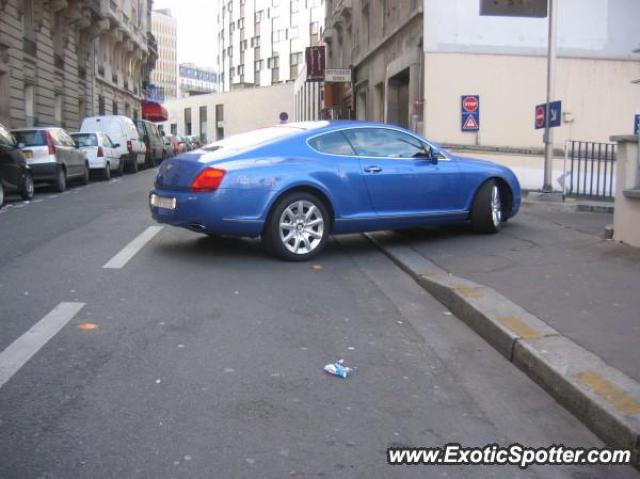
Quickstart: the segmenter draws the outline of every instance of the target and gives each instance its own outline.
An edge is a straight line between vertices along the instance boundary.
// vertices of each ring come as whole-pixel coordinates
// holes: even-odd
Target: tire
[[[85,164],[85,168],[83,174],[81,178],[81,183],[82,185],[86,185],[89,184],[90,180],[90,169],[88,165],[89,164]]]
[[[503,217],[500,190],[497,184],[494,180],[489,180],[482,185],[476,194],[473,203],[471,213],[471,222],[473,230],[478,233],[487,234],[497,233],[500,229],[503,221]]]
[[[1,179],[0,180],[0,208],[3,206],[4,202],[4,187],[3,187]]]
[[[102,179],[105,181],[109,181],[111,178],[111,167],[109,162],[107,162],[104,169],[103,170],[102,175]]]
[[[117,172],[117,176],[123,176],[125,168],[125,159],[121,157],[119,161],[119,164]]]
[[[295,192],[285,196],[274,205],[268,217],[262,239],[266,249],[272,254],[284,260],[291,261],[304,261],[312,258],[321,252],[325,246],[328,239],[331,219],[326,207],[320,199],[312,194],[304,192]]]
[[[61,193],[66,190],[66,185],[67,181],[66,174],[64,168],[59,167],[57,173],[56,179],[52,185],[55,192]]]
[[[130,164],[129,172],[133,174],[134,174],[138,172],[138,169],[137,156],[135,155],[134,154],[132,162]]]
[[[29,201],[33,199],[35,191],[34,183],[33,178],[31,174],[25,174],[21,182],[20,189],[21,198],[25,201]]]

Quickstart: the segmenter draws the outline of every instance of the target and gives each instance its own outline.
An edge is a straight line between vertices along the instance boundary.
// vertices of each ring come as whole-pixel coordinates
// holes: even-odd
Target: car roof
[[[39,131],[58,130],[62,130],[62,128],[58,127],[26,127],[24,128],[13,129],[10,131],[14,132],[31,131]]]

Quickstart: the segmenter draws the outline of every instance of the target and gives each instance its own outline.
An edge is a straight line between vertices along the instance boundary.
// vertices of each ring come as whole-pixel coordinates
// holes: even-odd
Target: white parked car
[[[68,180],[78,179],[84,184],[89,183],[89,168],[85,153],[79,149],[66,131],[61,128],[49,127],[35,127],[11,130],[31,170],[35,182],[44,181],[51,183],[54,189],[59,192],[63,192],[66,188]]]
[[[124,162],[126,170],[133,173],[137,172],[139,167],[143,167],[146,159],[146,147],[140,136],[138,129],[132,120],[126,116],[118,115],[108,115],[106,116],[100,116],[88,117],[83,120],[80,130],[83,133],[102,132],[109,136],[112,142],[119,145],[117,149],[120,157]]]
[[[118,149],[120,145],[113,143],[107,135],[101,132],[95,132],[91,133],[72,133],[71,136],[79,148],[84,151],[89,162],[90,171],[98,173],[105,180],[111,179],[112,172],[119,175],[123,174],[124,163],[120,158]]]

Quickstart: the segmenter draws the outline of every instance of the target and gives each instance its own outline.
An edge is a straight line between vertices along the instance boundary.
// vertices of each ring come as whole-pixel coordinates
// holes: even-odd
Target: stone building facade
[[[77,130],[85,115],[119,113],[134,117],[139,115],[140,103],[150,72],[157,57],[153,36],[149,33],[150,25],[151,0],[0,0],[0,122],[11,128],[27,126],[52,125],[61,126],[69,130]]]
[[[384,121],[415,129],[419,120],[415,114],[415,104],[421,98],[423,62],[423,3],[418,0],[326,0],[326,26],[323,37],[327,46],[326,67],[332,69],[352,69],[352,83],[325,83],[325,117]]]

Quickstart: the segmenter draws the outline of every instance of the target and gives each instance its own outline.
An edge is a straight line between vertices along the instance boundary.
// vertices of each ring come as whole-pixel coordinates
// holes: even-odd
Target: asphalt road
[[[0,352],[12,349],[40,321],[65,302],[80,303],[78,312],[0,387],[0,479],[61,478],[251,478],[314,477],[377,478],[410,477],[501,478],[638,478],[630,467],[538,466],[523,470],[513,466],[388,466],[385,451],[389,446],[440,446],[453,441],[468,446],[519,443],[532,446],[564,445],[601,448],[601,442],[560,406],[425,292],[359,235],[334,239],[316,262],[296,264],[280,262],[266,255],[256,240],[212,239],[165,226],[120,269],[102,267],[152,224],[145,202],[155,171],[145,171],[133,176],[72,189],[61,195],[39,194],[31,204],[13,203],[0,211]],[[340,358],[358,369],[344,381],[324,373],[321,367]],[[97,329],[79,329],[88,323]]]

